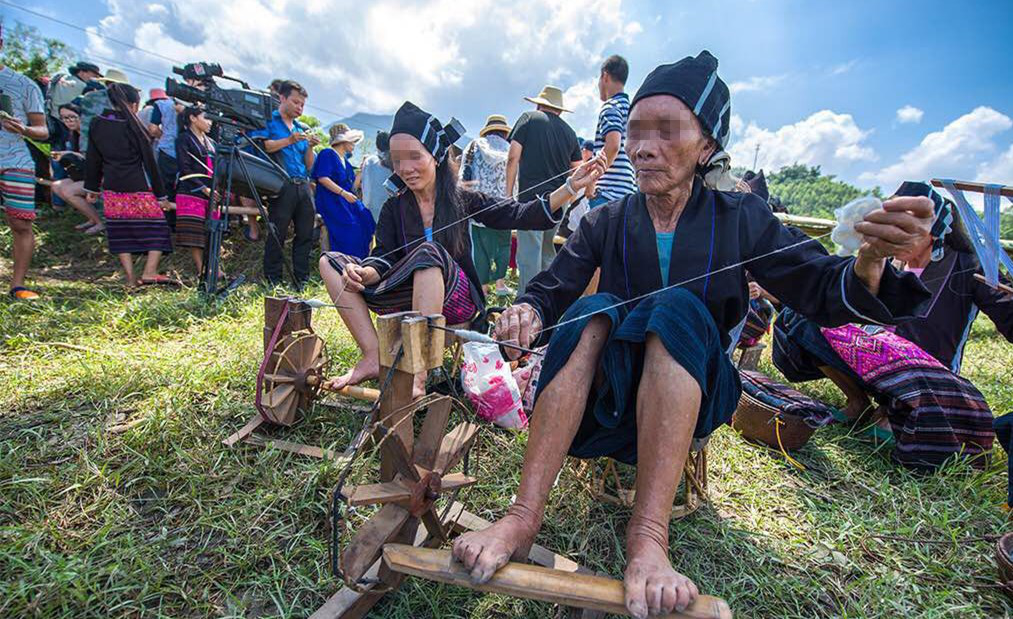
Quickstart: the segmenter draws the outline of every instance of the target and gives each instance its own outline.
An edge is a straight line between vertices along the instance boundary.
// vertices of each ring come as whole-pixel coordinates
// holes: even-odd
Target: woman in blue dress
[[[356,145],[363,137],[362,131],[349,129],[347,125],[340,123],[330,127],[330,148],[320,152],[313,167],[312,176],[316,183],[315,202],[317,211],[322,217],[328,233],[329,250],[363,258],[369,254],[369,249],[375,228],[375,224],[370,214],[354,192],[355,173],[349,158]]]

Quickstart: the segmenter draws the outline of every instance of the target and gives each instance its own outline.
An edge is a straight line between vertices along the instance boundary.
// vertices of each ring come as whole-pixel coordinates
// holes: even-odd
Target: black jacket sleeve
[[[134,136],[141,155],[143,166],[153,193],[156,198],[160,200],[165,199],[167,196],[154,155],[154,150],[151,145],[147,140],[142,140]]]
[[[462,200],[469,215],[482,224],[492,229],[509,230],[548,230],[553,228],[561,221],[565,208],[560,208],[553,212],[550,207],[548,193],[526,202],[522,203],[510,198],[494,198],[479,192],[463,191]]]
[[[567,240],[549,267],[535,276],[528,285],[524,294],[517,298],[516,303],[528,303],[538,312],[544,329],[555,325],[570,306],[582,295],[602,260],[602,248],[607,230],[607,209],[602,208],[592,211],[582,218],[577,229]],[[548,334],[540,334],[538,344],[544,344],[548,339]]]
[[[748,255],[743,256],[747,261],[746,267],[756,280],[783,303],[822,326],[837,326],[851,322],[871,324],[895,324],[916,317],[932,296],[913,273],[900,273],[888,263],[882,276],[878,295],[873,295],[854,273],[854,259],[830,256],[818,241],[802,239],[783,225],[758,198],[746,193],[742,203],[743,224],[749,227],[745,238],[752,237],[753,243]]]
[[[998,332],[1009,341],[1013,343],[1013,295],[993,288],[975,278],[972,278],[974,302],[994,323]],[[1009,285],[1009,278],[999,278],[1004,284]]]
[[[382,278],[398,259],[399,255],[403,251],[398,240],[395,212],[399,207],[399,201],[398,197],[392,197],[382,206],[375,231],[375,243],[370,255],[361,262],[362,266],[373,267]]]
[[[96,193],[101,192],[103,176],[103,159],[101,153],[96,145],[94,140],[96,125],[99,119],[94,117],[89,127],[85,166],[85,180],[84,187],[86,191]]]

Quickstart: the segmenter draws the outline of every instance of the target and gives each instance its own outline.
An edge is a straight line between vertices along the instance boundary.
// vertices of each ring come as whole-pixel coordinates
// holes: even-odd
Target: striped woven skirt
[[[435,267],[440,268],[444,275],[444,304],[442,312],[449,326],[470,322],[478,312],[470,282],[463,270],[443,247],[437,243],[423,242],[392,266],[374,286],[368,287],[362,292],[368,308],[378,314],[384,314],[412,310],[414,271]],[[359,258],[338,252],[326,252],[328,263],[339,273],[343,273],[346,265],[351,263],[358,264],[362,262]]]
[[[176,194],[176,219],[175,242],[178,247],[192,247],[206,249],[206,215],[208,200],[200,197],[184,194]],[[213,215],[213,219],[219,219],[220,217],[217,212]]]
[[[169,227],[164,214],[152,192],[123,193],[104,191],[102,195],[103,199],[103,208],[106,219],[106,230],[110,253],[116,254],[142,254],[152,251],[160,251],[167,254],[172,252],[172,246]]]
[[[953,456],[969,457],[972,465],[984,466],[984,458],[974,458],[992,449],[994,437],[993,415],[983,395],[967,379],[955,374],[915,344],[882,327],[847,325],[835,328],[821,328],[787,309],[775,327],[774,364],[791,379],[802,379],[813,370],[823,377],[817,366],[825,365],[835,368],[853,379],[885,408],[896,442],[892,457],[894,461],[914,469],[934,470]]]

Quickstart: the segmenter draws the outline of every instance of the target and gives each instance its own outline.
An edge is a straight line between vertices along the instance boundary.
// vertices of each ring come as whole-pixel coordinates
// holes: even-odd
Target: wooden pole
[[[602,576],[564,572],[538,566],[511,562],[498,570],[486,584],[477,586],[471,583],[469,574],[463,566],[452,559],[450,551],[415,547],[403,544],[387,544],[382,552],[385,564],[394,571],[484,592],[495,593],[565,605],[598,610],[622,616],[630,616],[625,606],[625,594],[622,582]],[[724,600],[710,596],[700,595],[694,603],[683,612],[659,616],[671,619],[732,619],[731,610]]]
[[[986,184],[982,183],[962,181],[954,181],[953,186],[957,189],[963,191],[968,191],[976,193],[985,193]],[[1000,195],[1007,197],[1013,197],[1013,186],[1002,185],[1000,191]],[[941,179],[932,179],[931,184],[936,187],[941,188],[945,187]]]

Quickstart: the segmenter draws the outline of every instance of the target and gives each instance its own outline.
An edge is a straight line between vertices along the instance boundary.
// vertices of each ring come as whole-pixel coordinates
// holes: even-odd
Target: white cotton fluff
[[[839,257],[855,255],[863,243],[862,237],[854,228],[855,224],[863,221],[866,215],[882,207],[882,202],[874,196],[863,196],[852,201],[834,211],[837,223],[831,234],[831,238],[838,247],[836,252]]]

